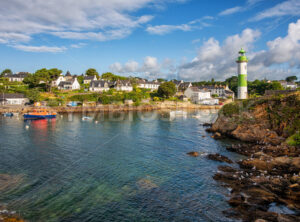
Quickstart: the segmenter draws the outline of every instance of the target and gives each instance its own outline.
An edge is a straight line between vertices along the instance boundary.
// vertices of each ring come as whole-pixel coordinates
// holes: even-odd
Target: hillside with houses
[[[4,70],[1,75],[0,82],[0,88],[1,92],[0,99],[1,105],[28,105],[39,102],[49,106],[66,106],[70,105],[74,106],[86,104],[90,105],[105,104],[135,104],[135,105],[167,100],[186,102],[202,105],[222,105],[224,101],[235,99],[237,93],[236,88],[237,84],[237,80],[234,76],[224,81],[217,81],[189,82],[174,79],[170,80],[158,79],[150,80],[138,77],[129,77],[119,76],[112,73],[104,73],[100,76],[95,69],[88,69],[85,74],[78,75],[72,74],[68,71],[64,74],[58,69],[40,69],[34,73],[22,72],[13,74],[10,70]],[[266,91],[287,89],[294,90],[298,88],[298,83],[295,82],[296,78],[288,81],[284,80],[280,81],[257,80],[250,82],[249,86],[250,96],[256,97],[263,95]]]

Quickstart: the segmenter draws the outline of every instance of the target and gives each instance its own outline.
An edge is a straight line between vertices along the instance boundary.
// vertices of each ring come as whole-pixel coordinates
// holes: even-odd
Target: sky
[[[223,80],[237,74],[237,66],[235,62],[239,49],[243,47],[246,51],[249,59],[248,70],[248,79],[283,79],[288,76],[295,75],[300,79],[300,0],[148,0],[25,0],[0,0],[0,71],[8,67],[15,73],[24,71],[32,73],[41,68],[58,68],[65,72],[69,70],[72,74],[82,74],[89,68],[96,68],[99,73],[110,72],[125,76],[136,76],[151,79],[162,78],[171,79],[175,78],[188,81]]]

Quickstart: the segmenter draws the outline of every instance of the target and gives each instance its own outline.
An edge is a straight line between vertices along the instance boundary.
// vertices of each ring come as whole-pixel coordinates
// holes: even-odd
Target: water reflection
[[[170,121],[170,117],[161,118],[170,114],[157,111],[139,114],[135,112],[129,112],[122,115],[115,113],[114,119],[119,121],[111,121],[108,113],[99,113],[95,115],[91,113],[58,116],[56,120],[43,120],[24,122],[31,128],[20,127],[21,120],[11,119],[0,125],[1,145],[4,141],[6,146],[1,146],[0,170],[8,174],[25,175],[21,186],[0,196],[0,203],[4,202],[12,209],[18,210],[23,217],[29,221],[208,221],[231,221],[223,217],[222,211],[228,208],[225,195],[227,191],[212,180],[212,176],[217,169],[218,163],[207,161],[205,157],[191,158],[185,154],[192,150],[199,152],[226,152],[225,145],[222,141],[214,141],[200,124],[202,120],[208,122],[212,114],[205,112],[187,112],[186,117],[178,116]],[[93,117],[93,121],[82,121],[83,114]],[[229,158],[234,159],[231,153],[225,153]],[[193,118],[194,115],[204,117],[200,119]],[[18,132],[18,137],[12,132]]]

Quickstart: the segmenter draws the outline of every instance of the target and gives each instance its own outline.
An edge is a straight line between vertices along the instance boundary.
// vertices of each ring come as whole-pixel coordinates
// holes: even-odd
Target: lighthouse
[[[239,56],[236,62],[237,62],[238,70],[238,99],[247,99],[248,95],[247,90],[247,67],[248,59],[245,54],[247,52],[242,48],[239,52],[240,55]]]

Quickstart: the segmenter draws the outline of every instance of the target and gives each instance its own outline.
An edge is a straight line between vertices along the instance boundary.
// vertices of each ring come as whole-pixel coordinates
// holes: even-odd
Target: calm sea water
[[[241,156],[225,151],[225,145],[231,141],[217,141],[211,138],[200,124],[203,121],[211,121],[217,114],[211,114],[208,110],[195,113],[190,113],[185,117],[178,117],[171,119],[156,112],[142,113],[125,113],[110,115],[100,115],[88,114],[94,120],[82,121],[82,114],[57,116],[57,119],[26,122],[21,118],[0,118],[0,174],[9,174],[15,178],[7,188],[0,193],[0,204],[6,204],[10,210],[16,210],[21,216],[29,221],[232,221],[223,215],[222,211],[230,207],[226,202],[229,191],[213,180],[212,177],[221,163],[205,159],[205,154],[218,152],[226,155],[232,159],[237,159]],[[204,152],[200,157],[194,158],[185,154],[190,151]]]

